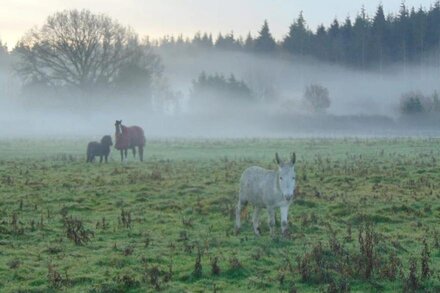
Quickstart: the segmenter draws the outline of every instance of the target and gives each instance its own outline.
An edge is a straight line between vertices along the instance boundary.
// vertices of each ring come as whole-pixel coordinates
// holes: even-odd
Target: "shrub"
[[[440,112],[440,104],[439,95],[436,90],[432,95],[425,95],[418,91],[413,91],[411,92],[405,93],[401,96],[400,103],[400,113],[404,115],[415,115],[425,113],[430,113],[434,112],[436,113]]]
[[[85,244],[91,240],[91,238],[94,234],[93,232],[85,228],[83,224],[82,220],[76,218],[70,217],[66,217],[63,219],[64,229],[65,227],[65,232],[68,238],[73,241],[77,245],[81,245]]]
[[[410,266],[408,275],[405,281],[404,288],[404,292],[410,292],[418,290],[420,288],[420,284],[419,280],[417,276],[417,262],[415,258],[411,258],[410,261]]]
[[[217,111],[226,107],[231,110],[242,105],[246,105],[255,101],[252,91],[244,81],[237,79],[232,73],[228,78],[221,74],[216,74],[212,75],[202,72],[197,79],[193,81],[190,95],[193,106],[204,111],[205,112],[210,109]]]
[[[422,113],[426,111],[426,110],[422,104],[422,101],[426,98],[419,92],[408,92],[410,93],[403,94],[400,101],[400,110],[401,114],[408,115],[413,115]]]
[[[221,270],[218,263],[219,262],[219,258],[220,257],[216,256],[211,259],[211,273],[216,276],[220,275]]]
[[[331,101],[329,97],[329,93],[328,89],[318,84],[312,84],[307,86],[303,97],[303,103],[305,104],[306,108],[315,113],[324,112],[330,107]]]
[[[202,251],[199,245],[197,247],[197,254],[195,262],[194,269],[193,273],[194,277],[199,278],[202,276],[202,265],[201,261],[202,259]]]
[[[434,91],[433,96],[432,94],[433,106],[433,111],[436,112],[440,112],[440,102],[439,95],[437,91]]]

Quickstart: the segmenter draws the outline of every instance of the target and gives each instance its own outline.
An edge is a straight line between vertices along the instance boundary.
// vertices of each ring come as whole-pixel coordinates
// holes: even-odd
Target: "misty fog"
[[[205,52],[190,54],[176,54],[164,50],[160,53],[164,66],[164,74],[171,88],[182,93],[176,102],[179,107],[167,110],[162,107],[153,107],[150,103],[131,100],[128,95],[117,100],[100,98],[100,102],[91,103],[87,101],[97,98],[90,96],[79,97],[77,101],[52,101],[42,96],[30,101],[20,96],[20,81],[13,73],[3,70],[0,75],[1,111],[0,121],[4,126],[1,132],[1,137],[76,136],[98,136],[114,133],[113,120],[122,119],[127,125],[137,124],[145,127],[147,136],[156,137],[243,137],[266,136],[345,135],[385,135],[391,133],[398,135],[410,135],[415,133],[398,131],[393,129],[385,131],[381,125],[372,125],[370,130],[367,123],[360,129],[337,129],[331,130],[316,124],[312,132],[294,120],[290,123],[286,116],[306,115],[300,106],[305,87],[312,83],[318,83],[328,88],[330,94],[331,104],[327,114],[336,116],[377,115],[397,119],[399,100],[402,93],[414,90],[430,93],[438,89],[439,68],[412,66],[404,70],[403,65],[386,68],[382,73],[361,71],[321,62],[310,59],[281,57],[270,57],[238,52]],[[254,93],[260,93],[269,88],[276,93],[276,99],[268,101],[261,97],[262,104],[244,106],[238,115],[229,116],[229,112],[213,114],[209,108],[203,113],[193,114],[188,104],[192,81],[203,71],[210,73],[233,74],[247,83]],[[270,124],[274,117],[284,118],[280,129]]]
[[[403,64],[395,65],[385,68],[382,73],[369,71],[351,70],[346,67],[320,62],[310,58],[294,56],[272,57],[235,52],[206,52],[192,55],[180,56],[173,52],[162,53],[166,74],[176,88],[185,92],[190,88],[192,79],[202,71],[227,74],[234,73],[237,77],[243,79],[255,91],[270,87],[274,88],[280,100],[275,103],[270,111],[278,110],[282,111],[283,102],[298,101],[302,98],[305,87],[312,83],[320,83],[329,89],[332,103],[329,109],[329,114],[342,115],[383,115],[394,117],[398,115],[398,103],[402,93],[413,90],[418,90],[429,93],[439,89],[440,68],[424,66],[408,66],[405,70]]]

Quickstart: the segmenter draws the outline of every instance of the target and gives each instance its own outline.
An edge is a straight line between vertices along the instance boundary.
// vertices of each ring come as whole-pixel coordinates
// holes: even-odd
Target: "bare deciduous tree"
[[[154,74],[160,74],[161,70],[160,61],[157,55],[151,53],[148,45],[142,45],[138,40],[138,36],[129,28],[124,27],[107,16],[93,14],[87,10],[70,10],[56,13],[48,17],[46,23],[40,28],[36,28],[29,31],[17,46],[16,51],[19,57],[19,63],[17,67],[18,74],[24,79],[25,83],[36,82],[58,87],[62,86],[76,87],[82,90],[87,90],[97,87],[115,85],[127,78],[121,74],[126,74],[128,69],[137,66],[136,70],[150,78]]]

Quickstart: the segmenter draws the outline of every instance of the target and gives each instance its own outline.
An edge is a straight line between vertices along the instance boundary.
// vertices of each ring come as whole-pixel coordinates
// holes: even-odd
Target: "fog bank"
[[[3,70],[0,76],[0,122],[4,126],[0,132],[0,138],[23,137],[45,137],[49,136],[98,138],[105,134],[114,134],[114,120],[122,119],[124,124],[144,126],[147,137],[290,137],[325,136],[406,136],[423,135],[436,136],[440,133],[438,123],[420,123],[399,118],[399,101],[402,93],[418,90],[427,94],[439,89],[440,68],[398,65],[378,71],[359,71],[306,58],[287,56],[266,56],[237,52],[217,51],[179,52],[163,49],[157,52],[161,56],[168,85],[173,91],[182,93],[172,101],[148,101],[133,97],[129,94],[116,98],[107,98],[99,94],[66,97],[41,94],[31,100],[23,95],[20,83],[12,73]],[[234,75],[248,85],[255,97],[255,101],[246,105],[228,105],[224,107],[206,107],[205,111],[194,113],[190,103],[192,83],[201,73]],[[329,90],[331,104],[326,113],[312,114],[304,110],[301,104],[305,87],[313,83],[320,84]],[[175,107],[168,107],[171,102]]]

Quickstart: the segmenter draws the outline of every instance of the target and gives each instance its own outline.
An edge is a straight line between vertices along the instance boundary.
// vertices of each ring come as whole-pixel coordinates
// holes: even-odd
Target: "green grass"
[[[417,265],[416,277],[421,291],[439,292],[440,285],[440,139],[333,139],[159,140],[147,142],[145,163],[132,160],[126,165],[119,163],[119,154],[113,150],[109,164],[85,164],[86,140],[53,140],[0,140],[0,292],[42,292],[64,290],[71,292],[136,292],[155,291],[156,282],[161,290],[174,292],[231,291],[287,291],[295,288],[300,292],[350,288],[353,292],[403,291],[409,275],[410,259],[414,258]],[[239,178],[244,169],[252,164],[274,169],[273,156],[276,151],[286,157],[292,150],[297,152],[297,175],[298,195],[289,212],[291,238],[270,237],[264,213],[261,238],[254,237],[250,222],[251,206],[244,213],[245,219],[241,234],[235,235],[233,217]],[[71,217],[81,219],[85,230],[94,233],[89,242],[78,246],[68,236],[63,223]],[[373,230],[373,268],[370,277],[365,276],[366,260],[360,248],[359,234],[365,239],[368,226]],[[428,247],[430,276],[422,279],[421,264],[424,239]],[[399,260],[395,278],[387,277],[393,255]],[[211,274],[211,262],[218,257],[219,275]],[[201,276],[194,273],[198,251],[201,258]],[[130,216],[130,220],[122,219],[122,213]],[[279,231],[279,214],[277,214],[277,231]]]

